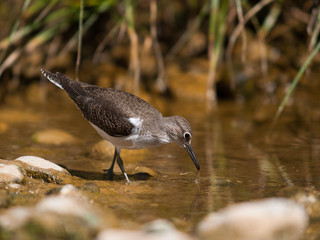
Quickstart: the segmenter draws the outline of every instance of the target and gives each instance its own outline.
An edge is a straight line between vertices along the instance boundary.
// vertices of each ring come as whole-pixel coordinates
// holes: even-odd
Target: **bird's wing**
[[[115,109],[114,104],[107,99],[103,99],[100,101],[92,97],[88,96],[79,96],[74,100],[77,105],[81,111],[84,117],[91,123],[98,127],[104,131],[109,135],[115,137],[127,136],[131,134],[134,127],[132,123],[127,119],[131,118],[125,114],[121,109]]]
[[[60,88],[64,89],[76,104],[81,111],[84,117],[90,122],[104,131],[109,135],[115,137],[127,136],[131,134],[134,127],[136,127],[132,122],[141,119],[146,119],[151,117],[155,119],[163,117],[158,110],[148,103],[134,95],[118,90],[110,88],[104,88],[73,80],[63,74],[59,73],[54,74],[43,69],[41,69],[44,76]]]
[[[95,86],[78,81],[73,80],[60,73],[56,73],[56,75],[59,79],[59,82],[63,88],[68,94],[76,104],[81,111],[83,115],[87,120],[107,133],[108,135],[116,137],[126,136],[130,135],[132,131],[133,125],[129,120],[128,112],[122,111],[123,108],[117,107],[112,99],[114,95],[112,91],[107,89]]]

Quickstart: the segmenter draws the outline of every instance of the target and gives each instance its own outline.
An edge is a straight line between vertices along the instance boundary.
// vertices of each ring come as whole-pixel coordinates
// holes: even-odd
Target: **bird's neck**
[[[177,138],[177,131],[175,117],[173,116],[169,117],[164,117],[163,125],[162,127],[165,132],[170,140],[170,142],[176,142]]]

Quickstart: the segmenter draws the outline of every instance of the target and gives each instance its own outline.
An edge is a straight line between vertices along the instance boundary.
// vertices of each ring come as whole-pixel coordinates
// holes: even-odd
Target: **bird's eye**
[[[189,139],[191,138],[191,134],[189,132],[185,132],[184,134],[184,138],[188,140]]]

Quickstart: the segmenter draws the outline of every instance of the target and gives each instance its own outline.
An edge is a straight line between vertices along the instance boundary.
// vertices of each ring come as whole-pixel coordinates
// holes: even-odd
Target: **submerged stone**
[[[40,116],[39,115],[35,113],[17,110],[11,109],[1,109],[0,112],[0,120],[10,123],[10,124],[15,123],[34,122],[36,122],[40,120]]]
[[[37,143],[46,144],[57,145],[68,144],[76,142],[76,138],[69,133],[66,132],[58,129],[45,129],[47,130],[42,130],[37,132],[32,135],[32,140]]]
[[[83,184],[81,188],[82,189],[86,191],[98,193],[100,192],[99,186],[96,183],[92,182],[88,182],[84,184]]]
[[[33,156],[22,156],[18,158],[15,161],[20,163],[21,167],[23,167],[26,171],[28,176],[38,179],[42,179],[47,182],[51,182],[58,183],[67,182],[71,179],[71,174],[65,169],[49,161],[39,157]]]
[[[105,140],[102,140],[97,143],[91,148],[91,154],[95,157],[99,157],[108,159],[111,161],[114,155],[115,149],[112,143],[109,142]],[[121,157],[127,162],[134,158],[138,156],[141,157],[147,151],[146,149],[130,150],[126,149],[122,149],[121,153]]]
[[[251,202],[246,202],[233,205],[214,213],[209,214],[198,226],[198,234],[200,238],[205,240],[213,238],[219,240],[229,239],[238,240],[257,239],[261,240],[274,239],[290,240],[299,239],[302,235],[308,223],[308,217],[304,209],[301,205],[294,202],[288,199],[282,198],[272,198],[269,199]]]
[[[112,158],[114,154],[114,146],[109,142],[105,140],[102,140],[97,143],[91,148],[91,153],[95,156],[101,157]]]
[[[19,166],[12,164],[0,162],[0,183],[8,183],[13,182],[18,183],[24,180],[24,176],[23,171]]]
[[[3,122],[0,122],[0,134],[2,134],[6,132],[8,128],[8,127],[7,123]]]

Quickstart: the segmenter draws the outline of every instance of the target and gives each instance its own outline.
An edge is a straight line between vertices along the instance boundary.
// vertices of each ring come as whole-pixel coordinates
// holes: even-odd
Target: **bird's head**
[[[195,165],[198,170],[200,170],[200,166],[198,162],[197,158],[192,148],[191,142],[192,138],[192,130],[189,122],[184,118],[180,116],[175,116],[167,118],[170,119],[168,122],[169,133],[168,133],[172,141],[176,143],[181,147],[185,148],[190,156]]]

